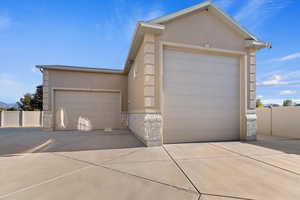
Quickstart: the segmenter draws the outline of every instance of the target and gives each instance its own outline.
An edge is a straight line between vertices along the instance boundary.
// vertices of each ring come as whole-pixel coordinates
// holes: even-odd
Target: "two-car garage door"
[[[120,128],[121,99],[120,92],[77,91],[67,90],[57,90],[54,95],[55,113],[55,130],[80,130],[85,131],[97,129],[114,128]]]
[[[164,121],[163,134],[164,143],[193,142],[202,141],[234,140],[239,139],[240,127],[240,62],[238,57],[220,55],[196,52],[180,51],[173,49],[164,49],[163,78],[163,98],[164,102],[163,107],[163,117]]]

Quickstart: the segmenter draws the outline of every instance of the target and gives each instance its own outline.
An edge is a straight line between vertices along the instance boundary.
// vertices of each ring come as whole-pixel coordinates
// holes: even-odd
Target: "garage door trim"
[[[52,88],[51,93],[52,93],[51,98],[51,103],[52,119],[52,125],[54,131],[55,129],[55,96],[55,92],[58,91],[67,91],[90,92],[108,93],[119,93],[120,95],[120,108],[122,113],[122,94],[121,90],[117,90],[103,89],[94,89],[76,88],[72,88],[54,87],[56,88]],[[120,114],[121,116],[121,113]]]
[[[247,56],[246,52],[229,50],[225,49],[213,48],[206,47],[181,43],[177,43],[166,41],[160,41],[159,44],[159,64],[160,68],[159,70],[160,74],[159,78],[160,98],[160,107],[162,116],[164,116],[164,90],[163,83],[164,77],[163,73],[164,69],[164,50],[167,46],[168,47],[180,50],[192,50],[200,52],[198,53],[204,52],[209,53],[213,53],[239,57],[240,63],[240,119],[240,138],[242,139],[244,132],[245,127],[243,125],[243,114],[247,112],[247,90],[244,89],[247,87],[247,69],[243,66],[247,66]],[[164,137],[164,133],[162,131],[162,138]],[[163,120],[162,123],[162,127],[164,127]]]

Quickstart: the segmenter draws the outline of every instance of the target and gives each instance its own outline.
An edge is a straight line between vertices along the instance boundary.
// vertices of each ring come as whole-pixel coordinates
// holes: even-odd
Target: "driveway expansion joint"
[[[244,157],[255,161],[269,166],[285,171],[291,173],[295,175],[300,176],[300,174],[291,170],[286,169],[264,161],[256,159],[250,156],[237,152],[234,151],[225,147],[213,144],[210,144],[210,145],[223,149],[236,154],[242,156],[240,157]]]
[[[133,174],[119,170],[108,167],[104,165],[103,164],[105,163],[99,164],[94,163],[87,161],[86,161],[79,159],[73,158],[68,156],[55,153],[53,153],[54,155],[63,157],[69,159],[84,163],[95,166],[95,167],[99,167],[112,171],[129,176],[148,181],[159,184],[174,188],[178,190],[182,190],[188,192],[196,194],[198,194],[198,193],[192,190],[191,190],[184,188],[169,184],[158,181],[148,178],[147,178]]]
[[[13,192],[10,192],[6,194],[1,195],[0,198],[1,199],[5,198],[18,193],[33,189],[34,188],[38,187],[42,185],[50,183],[74,174],[92,167],[93,166],[86,166],[63,174],[49,179],[41,182],[19,189]]]
[[[178,168],[183,174],[194,188],[197,192],[199,195],[199,200],[201,196],[201,193],[192,181],[180,166],[177,162],[171,155],[167,150],[164,145],[162,147],[166,153],[167,153],[170,158]]]
[[[229,198],[241,200],[255,200],[255,199],[240,197],[239,197],[224,195],[213,194],[207,193],[203,193],[201,194],[207,196],[220,197]]]
[[[191,190],[184,188],[169,184],[155,180],[148,178],[140,176],[126,172],[119,170],[108,167],[106,166],[100,165],[98,166],[112,171],[113,171],[123,174],[131,176],[142,179],[152,182],[163,185],[171,187],[176,189],[181,190],[192,193],[198,194],[198,193],[192,190]]]
[[[120,155],[116,157],[109,160],[108,160],[101,162],[103,164],[111,162],[120,158],[128,156],[132,154],[136,154],[134,153],[138,152],[142,150],[140,149],[126,153]]]

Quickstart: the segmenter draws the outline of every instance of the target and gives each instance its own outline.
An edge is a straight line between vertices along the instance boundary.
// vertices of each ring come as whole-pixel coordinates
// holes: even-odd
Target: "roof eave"
[[[123,70],[117,70],[101,68],[82,67],[74,66],[56,65],[36,65],[36,69],[37,68],[41,70],[51,70],[68,71],[86,72],[107,73],[112,74],[125,74]]]
[[[139,22],[136,27],[134,35],[132,40],[131,45],[125,64],[124,72],[127,73],[129,72],[130,68],[134,61],[136,55],[141,44],[143,40],[143,37],[145,33],[159,34],[163,31],[165,27],[163,25],[146,22]]]
[[[272,48],[272,43],[268,42],[260,41],[250,40],[246,40],[246,48],[251,48],[257,50],[259,50],[265,48],[270,48],[268,49]]]

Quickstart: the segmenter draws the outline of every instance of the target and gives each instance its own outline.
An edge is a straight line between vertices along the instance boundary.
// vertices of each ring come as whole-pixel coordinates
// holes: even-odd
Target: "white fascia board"
[[[87,72],[105,73],[114,74],[124,74],[123,70],[117,70],[111,69],[99,68],[83,67],[73,66],[55,65],[36,65],[36,68],[41,69],[52,70],[69,71]]]
[[[149,30],[150,31],[154,31],[156,33],[160,33],[163,29],[164,31],[165,26],[158,24],[146,22],[140,22],[139,24],[140,28],[144,30],[145,31]]]
[[[144,34],[147,33],[159,34],[160,33],[164,30],[165,26],[163,25],[146,22],[139,22],[136,27],[133,39],[132,39],[130,48],[128,54],[125,64],[125,68],[124,69],[125,73],[129,72],[129,70],[132,64],[132,61],[135,57],[137,53],[139,47],[142,42]]]
[[[246,40],[246,48],[253,48],[258,50],[264,48],[272,48],[272,43],[268,42],[259,41],[251,40]]]

